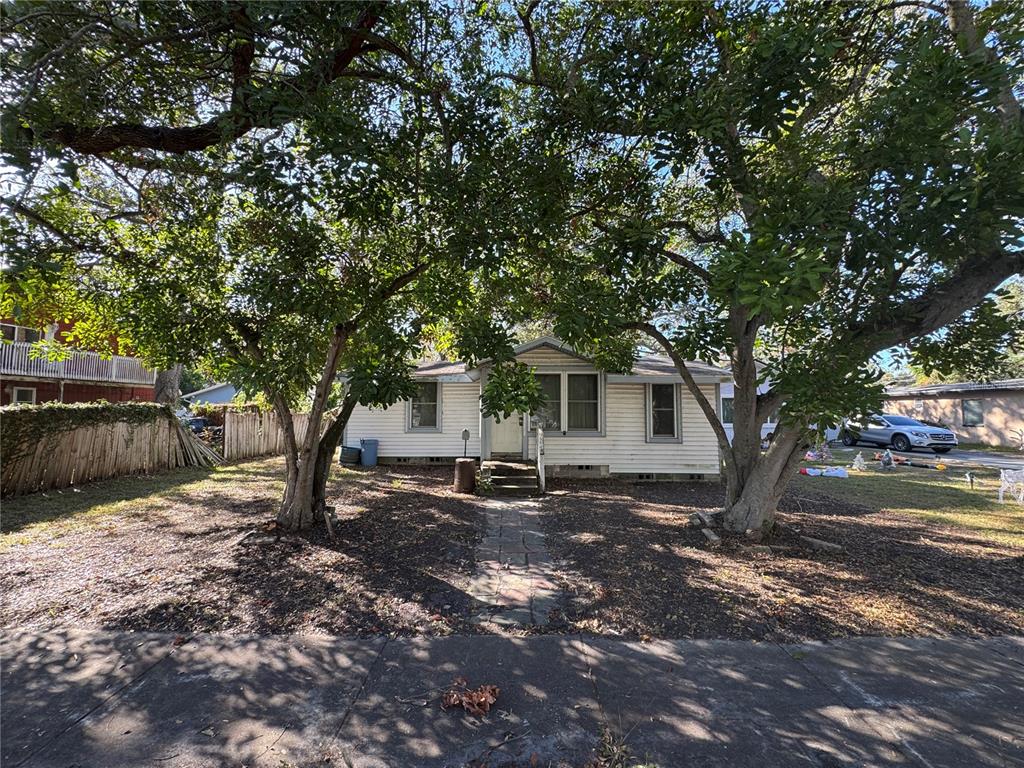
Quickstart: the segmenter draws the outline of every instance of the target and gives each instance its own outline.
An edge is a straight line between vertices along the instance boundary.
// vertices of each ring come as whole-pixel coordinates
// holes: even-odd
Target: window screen
[[[722,422],[725,424],[729,424],[733,423],[733,405],[734,399],[731,397],[722,397]]]
[[[438,425],[438,382],[420,382],[418,386],[418,390],[411,400],[410,417],[410,429],[436,429]]]
[[[676,437],[676,409],[675,386],[671,384],[652,384],[650,388],[651,404],[651,437]]]
[[[598,431],[598,375],[584,374],[568,374],[568,429],[582,431]]]
[[[36,391],[34,388],[22,388],[14,387],[12,394],[12,400],[14,404],[23,403],[34,404]]]

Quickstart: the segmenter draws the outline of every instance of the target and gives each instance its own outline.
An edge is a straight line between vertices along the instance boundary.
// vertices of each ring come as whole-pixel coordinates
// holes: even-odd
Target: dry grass
[[[848,479],[819,477],[797,476],[791,487],[792,496],[825,496],[867,507],[873,511],[905,514],[930,522],[962,529],[999,543],[1024,547],[1024,508],[1008,497],[1003,504],[998,503],[999,471],[989,469],[974,469],[975,481],[973,490],[965,477],[966,468],[952,467],[942,471],[913,467],[900,467],[886,471],[879,469],[876,462],[869,461],[869,469],[864,473],[851,472]],[[911,458],[921,463],[938,464],[942,458],[922,454]],[[863,449],[864,458],[870,459],[874,451]],[[837,450],[835,464],[844,465]]]

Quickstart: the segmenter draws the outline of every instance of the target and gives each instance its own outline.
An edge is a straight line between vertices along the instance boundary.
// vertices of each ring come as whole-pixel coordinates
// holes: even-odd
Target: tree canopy
[[[298,394],[314,388],[313,413],[325,412],[334,371],[351,370],[348,402],[390,402],[408,394],[408,359],[423,347],[497,364],[483,397],[486,413],[532,410],[540,395],[530,371],[509,359],[515,330],[538,317],[609,370],[627,368],[641,342],[668,353],[720,438],[732,528],[770,525],[771,512],[811,431],[878,404],[880,389],[870,358],[884,349],[909,348],[915,366],[979,367],[1018,341],[1020,322],[997,308],[993,290],[1024,268],[1024,136],[1019,99],[1024,68],[1024,9],[1012,2],[755,3],[607,3],[451,4],[97,2],[3,5],[8,80],[3,86],[6,306],[25,312],[78,312],[80,333],[100,336],[108,323],[118,324],[147,359],[162,364],[205,360],[208,370],[268,394],[282,413]],[[685,367],[688,359],[728,361],[736,381],[733,442]],[[782,420],[771,449],[761,456],[760,425],[781,406]],[[296,467],[316,460],[317,448],[295,443]]]
[[[944,6],[912,3],[756,4],[741,2],[533,6],[538,16],[522,33],[539,44],[519,80],[532,90],[536,120],[546,125],[553,150],[570,158],[574,176],[566,237],[540,259],[550,286],[558,333],[577,344],[605,346],[639,333],[671,356],[718,434],[726,468],[733,528],[758,528],[769,516],[813,426],[833,426],[853,412],[877,409],[882,393],[871,357],[893,347],[909,349],[914,364],[946,367],[992,359],[1021,332],[1019,323],[998,312],[992,290],[1024,268],[1024,130],[1018,98],[1024,69],[1020,4],[993,3],[982,9],[952,0]],[[728,360],[737,382],[731,445],[714,407],[687,376],[686,359]],[[782,422],[771,450],[762,458],[760,426],[781,406]],[[768,379],[772,387],[758,395],[757,386]]]

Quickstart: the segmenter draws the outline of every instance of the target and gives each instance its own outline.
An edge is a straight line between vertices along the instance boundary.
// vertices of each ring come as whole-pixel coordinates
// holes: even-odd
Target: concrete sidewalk
[[[71,631],[55,633],[6,632],[2,644],[2,765],[115,768],[135,766],[341,766],[407,768],[414,766],[583,766],[606,725],[623,736],[635,760],[668,768],[678,766],[1024,766],[1024,639],[954,640],[859,639],[825,644],[790,645],[720,641],[627,642],[571,636],[539,636],[523,639],[487,636],[358,640],[311,636],[273,637],[202,635],[177,646],[173,635]],[[491,715],[482,719],[440,709],[439,693],[459,675],[474,685],[493,683],[502,689]]]

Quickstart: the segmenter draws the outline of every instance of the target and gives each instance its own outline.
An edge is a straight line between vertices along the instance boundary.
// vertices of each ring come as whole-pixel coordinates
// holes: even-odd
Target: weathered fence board
[[[61,488],[101,479],[131,474],[146,474],[186,466],[210,466],[222,460],[214,451],[201,442],[168,413],[150,421],[131,423],[124,421],[88,424],[43,433],[28,444],[12,449],[10,445],[0,464],[0,494],[10,496]],[[35,414],[41,419],[47,419],[47,413]]]
[[[230,460],[268,455],[279,455],[285,453],[285,436],[276,413],[269,411],[238,411],[226,410],[224,420],[224,458]],[[293,414],[296,441],[303,441],[308,423],[308,414]]]

